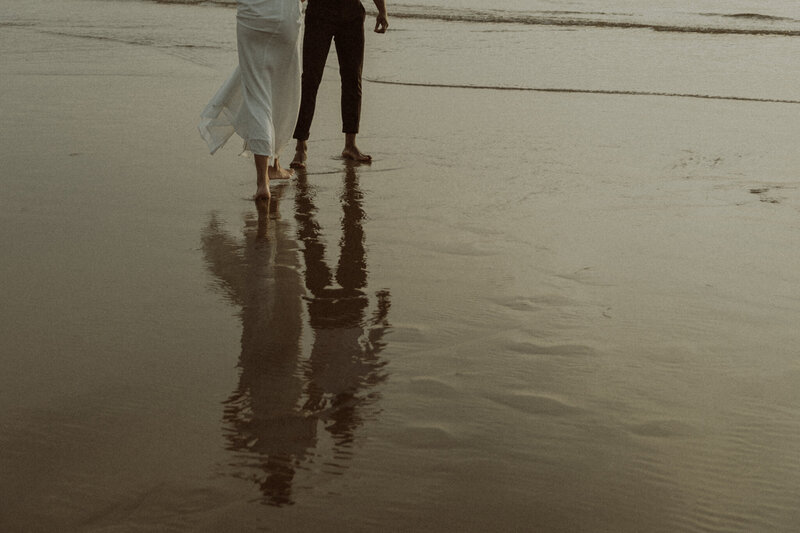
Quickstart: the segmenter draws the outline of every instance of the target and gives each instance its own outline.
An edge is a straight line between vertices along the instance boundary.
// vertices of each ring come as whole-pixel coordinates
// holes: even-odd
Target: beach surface
[[[332,53],[318,102],[306,171],[273,187],[269,209],[254,205],[255,171],[236,136],[212,158],[196,130],[200,112],[236,63],[234,10],[225,7],[96,0],[0,1],[0,110],[0,245],[3,251],[0,326],[0,524],[1,531],[541,531],[556,532],[795,531],[800,521],[800,163],[797,77],[771,76],[766,65],[794,65],[798,45],[788,36],[763,36],[742,52],[733,36],[702,35],[707,54],[686,54],[659,77],[632,35],[596,28],[602,46],[629,54],[599,54],[588,35],[534,26],[519,29],[537,42],[572,41],[574,48],[531,58],[542,77],[532,90],[523,78],[498,88],[492,32],[474,32],[486,55],[465,57],[434,36],[472,31],[441,20],[392,19],[388,35],[367,35],[361,147],[375,158],[373,165],[351,166],[342,161],[337,71]],[[592,76],[580,76],[570,58],[592,61],[590,50],[603,60]],[[687,47],[671,33],[654,46]]]

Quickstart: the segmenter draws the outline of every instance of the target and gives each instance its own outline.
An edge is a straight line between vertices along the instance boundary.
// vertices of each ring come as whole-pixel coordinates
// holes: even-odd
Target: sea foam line
[[[514,87],[508,86],[474,85],[446,84],[396,81],[375,79],[365,77],[364,80],[373,83],[391,85],[415,87],[441,88],[483,90],[543,92],[548,93],[565,93],[611,95],[636,96],[648,96],[704,99],[751,102],[766,103],[800,104],[800,100],[784,99],[776,99],[749,97],[679,93],[660,92],[648,91],[588,89],[537,87]]]
[[[576,15],[585,15],[581,12],[554,12],[520,13],[496,11],[440,9],[435,8],[409,9],[402,6],[392,11],[391,17],[401,19],[434,20],[448,22],[502,24],[513,24],[537,26],[584,27],[608,29],[648,30],[662,32],[734,35],[796,37],[800,36],[800,30],[786,27],[775,27],[770,25],[778,22],[798,24],[799,20],[749,13],[741,13],[729,15],[710,13],[700,13],[701,16],[754,21],[762,22],[761,26],[741,27],[721,26],[697,24],[673,24],[644,21],[624,20],[636,16],[632,13],[614,13],[588,12],[584,14],[593,16],[584,18]],[[370,8],[369,13],[374,16],[375,10]]]

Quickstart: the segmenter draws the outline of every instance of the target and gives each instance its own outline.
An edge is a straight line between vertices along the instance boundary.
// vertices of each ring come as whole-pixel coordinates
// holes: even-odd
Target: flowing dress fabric
[[[244,138],[244,151],[275,158],[291,139],[298,114],[301,92],[301,59],[300,55],[302,14],[299,0],[239,0],[237,8],[237,44],[239,64],[217,92],[201,114],[201,121],[198,128],[212,155],[235,133]]]

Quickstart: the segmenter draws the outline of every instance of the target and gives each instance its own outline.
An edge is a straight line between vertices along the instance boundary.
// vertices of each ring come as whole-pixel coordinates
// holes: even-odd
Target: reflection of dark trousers
[[[315,107],[317,94],[332,40],[335,44],[338,59],[341,84],[341,114],[344,133],[358,133],[361,113],[361,78],[364,54],[364,16],[342,20],[324,15],[312,15],[307,12],[305,20],[305,31],[303,43],[302,97],[298,119],[294,134],[295,140],[308,140]]]

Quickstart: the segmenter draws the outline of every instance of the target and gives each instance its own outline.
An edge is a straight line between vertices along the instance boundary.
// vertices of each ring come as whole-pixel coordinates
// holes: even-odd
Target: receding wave
[[[728,20],[729,24],[706,25],[701,23],[670,23],[654,22],[640,19],[642,14],[595,11],[577,11],[557,10],[522,12],[495,10],[455,9],[451,8],[413,5],[392,5],[391,18],[470,23],[529,25],[538,26],[606,28],[611,29],[633,29],[680,33],[781,36],[790,37],[800,36],[800,20],[756,13],[695,13],[694,18],[713,17],[721,21]],[[173,4],[235,6],[237,0],[150,0],[157,3]],[[367,6],[368,12],[375,14],[375,7]]]
[[[717,25],[657,23],[632,19],[635,15],[631,13],[617,13],[591,12],[583,13],[563,11],[516,12],[506,11],[452,9],[415,6],[396,6],[391,13],[392,18],[447,21],[453,22],[532,25],[572,27],[588,27],[618,29],[638,29],[665,32],[715,34],[792,36],[800,36],[800,29],[795,28],[762,26],[736,27]],[[728,18],[743,19],[765,23],[776,22],[800,22],[795,20],[756,14],[743,13],[729,16]],[[700,15],[714,15],[708,13]]]
[[[447,84],[397,81],[365,78],[363,79],[368,82],[380,84],[415,87],[442,88],[473,90],[514,91],[521,91],[551,93],[564,93],[633,96],[685,98],[765,103],[800,104],[800,100],[784,99],[777,99],[750,97],[666,92],[600,89],[587,89],[544,87],[526,87],[456,84]]]

